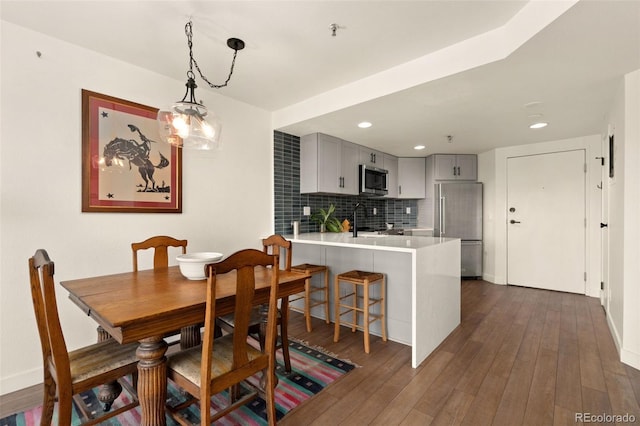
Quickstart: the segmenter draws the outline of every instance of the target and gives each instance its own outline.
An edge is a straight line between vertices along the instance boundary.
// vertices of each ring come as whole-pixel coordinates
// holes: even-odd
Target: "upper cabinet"
[[[418,158],[398,158],[398,194],[397,198],[406,199],[421,199],[425,198],[425,165],[425,158],[422,157]]]
[[[379,151],[373,150],[367,147],[359,146],[359,164],[364,164],[368,166],[376,167],[381,169],[386,168],[384,165],[384,153]]]
[[[387,182],[388,194],[383,197],[387,198],[398,198],[398,179],[399,159],[396,157],[388,154],[384,154],[384,169],[388,170],[387,178]]]
[[[433,174],[434,181],[449,181],[456,180],[477,181],[477,156],[474,154],[432,154]]]
[[[357,145],[332,136],[320,133],[315,133],[301,137],[300,142],[300,193],[329,193],[351,195],[358,195],[358,168],[359,154]]]

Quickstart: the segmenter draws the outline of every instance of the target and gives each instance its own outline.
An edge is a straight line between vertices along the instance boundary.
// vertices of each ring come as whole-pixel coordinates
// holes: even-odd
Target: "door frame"
[[[479,180],[485,183],[484,223],[485,257],[484,278],[493,283],[506,284],[507,260],[507,158],[512,157],[581,149],[586,149],[587,171],[587,189],[586,193],[587,211],[587,276],[586,295],[593,297],[600,297],[601,260],[600,251],[600,230],[599,225],[601,217],[600,204],[601,193],[597,186],[600,184],[601,174],[600,160],[595,158],[601,156],[601,133],[575,138],[501,148],[479,155]]]

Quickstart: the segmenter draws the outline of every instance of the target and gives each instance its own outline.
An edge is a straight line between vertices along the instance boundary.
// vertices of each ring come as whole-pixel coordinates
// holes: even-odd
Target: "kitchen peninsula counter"
[[[330,315],[333,322],[333,286],[335,275],[355,269],[384,273],[387,281],[386,310],[388,335],[389,339],[412,347],[412,367],[416,367],[460,324],[460,240],[449,238],[420,237],[397,235],[382,236],[361,232],[356,239],[349,233],[307,233],[294,236],[289,234],[285,237],[293,243],[293,264],[308,263],[327,265],[330,269]],[[382,332],[378,321],[371,325],[371,333],[380,336]],[[320,306],[312,310],[312,316],[324,318],[324,311]],[[379,296],[379,286],[373,286],[373,297]]]

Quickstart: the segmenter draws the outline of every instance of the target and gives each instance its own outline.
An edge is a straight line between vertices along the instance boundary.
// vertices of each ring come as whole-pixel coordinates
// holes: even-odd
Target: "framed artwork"
[[[82,89],[82,212],[182,213],[182,153],[179,148],[160,140],[156,117],[158,109]]]

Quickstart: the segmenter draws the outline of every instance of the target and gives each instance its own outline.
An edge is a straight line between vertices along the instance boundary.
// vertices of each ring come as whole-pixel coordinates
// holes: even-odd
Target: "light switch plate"
[[[308,216],[312,214],[311,213],[310,206],[304,206],[303,209],[303,214],[304,216]]]

